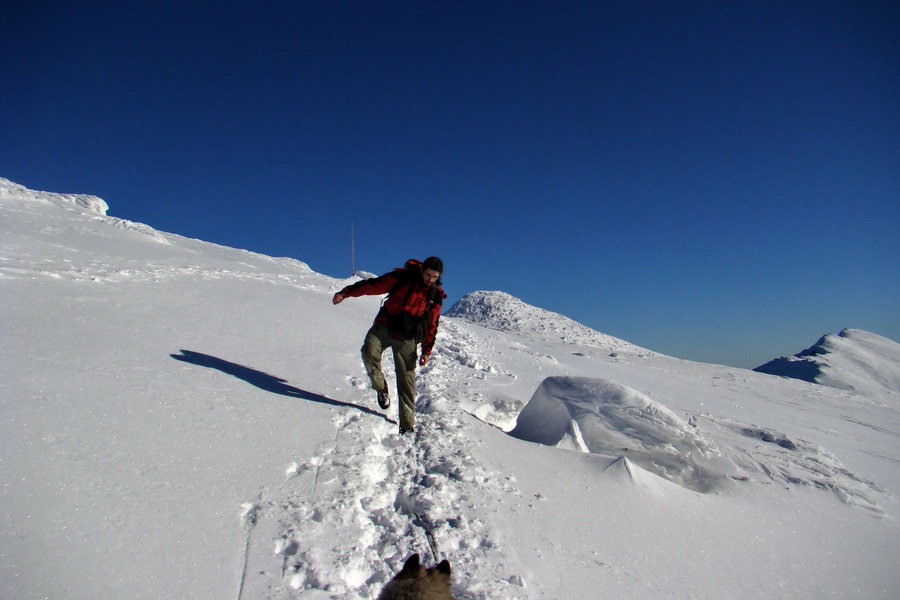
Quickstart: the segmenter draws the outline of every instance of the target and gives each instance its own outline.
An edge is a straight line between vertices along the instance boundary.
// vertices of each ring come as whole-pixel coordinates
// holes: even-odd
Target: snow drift
[[[543,381],[518,417],[517,425],[510,433],[513,437],[542,444],[567,447],[597,454],[626,457],[632,462],[661,477],[700,492],[709,492],[726,478],[725,473],[716,473],[698,464],[698,460],[707,462],[720,454],[713,444],[699,436],[687,422],[665,407],[635,390],[607,380],[579,377],[550,377]]]
[[[63,208],[78,208],[105,216],[109,208],[105,201],[95,195],[75,194],[65,194],[32,190],[4,178],[0,177],[0,198],[15,199],[31,202],[40,202],[54,204]]]

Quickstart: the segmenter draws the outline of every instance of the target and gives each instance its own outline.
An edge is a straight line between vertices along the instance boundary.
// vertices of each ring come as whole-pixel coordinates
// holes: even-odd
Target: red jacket
[[[414,272],[410,274],[408,269],[396,269],[377,278],[363,280],[346,287],[339,293],[348,297],[359,297],[365,295],[374,295],[389,294],[384,301],[375,321],[388,326],[391,316],[399,315],[405,312],[414,317],[424,317],[425,327],[425,336],[422,342],[422,354],[430,355],[434,345],[438,327],[442,302],[447,296],[438,283],[431,287],[426,287],[419,273]]]

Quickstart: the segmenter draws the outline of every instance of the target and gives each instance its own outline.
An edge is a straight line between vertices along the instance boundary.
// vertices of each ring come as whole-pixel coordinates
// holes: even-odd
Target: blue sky
[[[5,7],[0,53],[0,175],[34,189],[100,195],[111,205],[110,214],[186,236],[300,260],[327,275],[344,276],[350,272],[350,227],[354,224],[357,268],[381,273],[411,257],[442,256],[450,303],[471,290],[497,289],[645,347],[683,358],[751,367],[812,345],[820,335],[852,326],[900,340],[900,37],[900,5],[895,2],[550,2],[430,1],[408,2],[60,2],[15,0]]]

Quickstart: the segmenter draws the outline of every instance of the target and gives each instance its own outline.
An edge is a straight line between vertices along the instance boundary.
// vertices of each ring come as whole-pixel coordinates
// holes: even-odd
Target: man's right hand
[[[333,300],[333,305],[336,305],[342,302],[345,298],[345,296],[340,292],[339,292],[334,295]]]

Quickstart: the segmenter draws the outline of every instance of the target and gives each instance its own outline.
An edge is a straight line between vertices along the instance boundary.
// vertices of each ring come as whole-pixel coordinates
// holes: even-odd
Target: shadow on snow
[[[286,384],[286,380],[246,366],[234,363],[209,355],[182,349],[180,354],[169,355],[174,359],[196,365],[214,369],[233,376],[265,391],[289,397],[327,404],[333,406],[354,408],[371,415],[383,418],[388,422],[392,422],[386,415],[366,407],[351,403],[340,401],[295,387]]]

